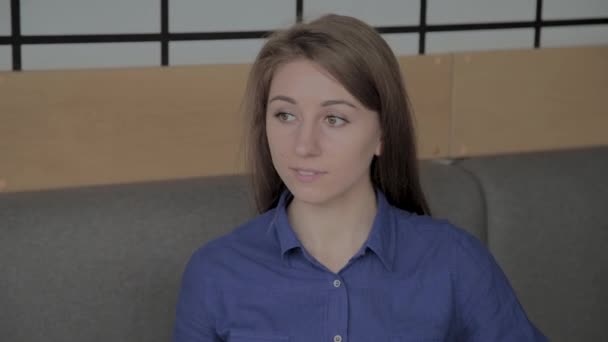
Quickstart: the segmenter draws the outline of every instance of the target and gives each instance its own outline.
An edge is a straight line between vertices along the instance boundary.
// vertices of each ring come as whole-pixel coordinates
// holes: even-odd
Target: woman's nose
[[[296,138],[296,142],[295,151],[298,156],[302,157],[320,155],[319,136],[318,127],[316,127],[314,123],[310,122],[308,123],[303,123],[299,126]]]

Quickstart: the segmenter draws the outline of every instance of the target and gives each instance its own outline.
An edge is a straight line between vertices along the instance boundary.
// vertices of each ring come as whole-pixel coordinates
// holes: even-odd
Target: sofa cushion
[[[185,263],[194,250],[205,241],[227,231],[247,219],[252,212],[249,207],[244,177],[213,177],[201,179],[105,186],[76,189],[0,194],[0,340],[5,341],[169,341],[171,333],[178,287]]]
[[[507,274],[532,320],[554,341],[608,341],[608,328],[606,324],[608,308],[608,205],[608,146],[566,151],[522,154],[470,159],[457,164],[468,170],[479,179],[486,200],[488,245]]]
[[[451,161],[435,160],[425,160],[420,163],[420,175],[422,187],[428,202],[433,217],[447,220],[459,227],[468,231],[485,243],[487,238],[485,225],[486,221],[485,205],[482,192],[477,179],[467,170],[452,165]]]
[[[62,341],[69,340],[92,341],[168,341],[173,327],[175,301],[184,265],[195,249],[210,239],[228,232],[254,215],[244,175],[194,179],[31,192],[0,194],[0,306],[0,336],[7,341]],[[465,171],[438,162],[423,162],[421,166],[422,182],[435,216],[446,218],[483,238],[480,191],[471,176]]]

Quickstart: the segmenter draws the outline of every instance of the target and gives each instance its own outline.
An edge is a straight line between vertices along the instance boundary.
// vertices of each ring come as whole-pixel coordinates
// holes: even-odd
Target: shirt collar
[[[287,213],[287,206],[294,197],[286,187],[281,194],[277,205],[275,211],[274,217],[271,224],[271,228],[274,228],[279,242],[282,259],[288,263],[290,263],[286,255],[288,252],[295,248],[301,248],[303,247],[289,223]]]
[[[370,248],[380,259],[387,270],[392,272],[394,265],[394,259],[396,251],[396,245],[397,241],[396,234],[396,222],[393,218],[393,211],[395,210],[389,203],[385,195],[380,189],[376,188],[377,212],[373,222],[369,237],[365,243],[364,247]]]
[[[394,259],[396,248],[396,231],[395,222],[393,219],[393,208],[388,202],[383,192],[377,188],[375,189],[377,206],[377,212],[368,238],[357,255],[365,253],[368,248],[374,252],[379,258],[388,271],[393,271]],[[304,248],[289,223],[287,213],[287,206],[294,196],[286,188],[281,194],[277,205],[275,211],[273,219],[269,228],[274,228],[279,244],[282,259],[290,266],[289,259],[287,253],[295,248]]]

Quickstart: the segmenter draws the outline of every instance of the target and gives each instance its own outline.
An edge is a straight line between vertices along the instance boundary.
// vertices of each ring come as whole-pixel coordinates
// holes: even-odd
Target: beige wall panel
[[[93,184],[115,183],[233,173],[242,171],[240,152],[242,125],[238,111],[249,66],[242,65],[230,66],[215,65],[199,67],[153,68],[95,71],[69,71],[0,73],[0,183],[6,191],[52,188]]]
[[[407,91],[412,102],[419,155],[422,159],[440,158],[449,156],[449,146],[452,68],[453,59],[452,55],[430,55],[426,56],[415,56],[401,57],[400,61]]]
[[[193,67],[156,68],[5,73],[0,74],[0,186],[6,191],[17,191],[152,180],[238,173],[243,173],[242,121],[238,111],[249,67],[245,65],[210,65]],[[446,156],[448,127],[450,56],[432,57],[409,57],[401,59],[415,111],[422,158]]]
[[[238,112],[249,65],[206,65],[188,67],[22,72],[0,72],[0,191],[16,191],[239,173],[244,173],[242,143],[243,122]],[[608,111],[604,100],[608,98],[608,47],[585,47],[580,48],[485,52],[467,54],[414,56],[401,57],[400,62],[413,106],[420,156],[425,159],[496,154],[608,144]]]
[[[451,156],[458,157],[568,148],[608,144],[608,107],[605,102],[608,97],[608,46],[597,47],[486,52],[471,54],[456,54],[454,58],[454,84],[452,102],[453,128],[451,147]]]

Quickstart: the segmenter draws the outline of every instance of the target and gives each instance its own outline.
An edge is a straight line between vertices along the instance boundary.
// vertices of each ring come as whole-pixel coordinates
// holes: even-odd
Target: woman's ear
[[[377,156],[380,156],[382,151],[382,145],[383,145],[381,140],[380,139],[378,143],[374,154]]]

